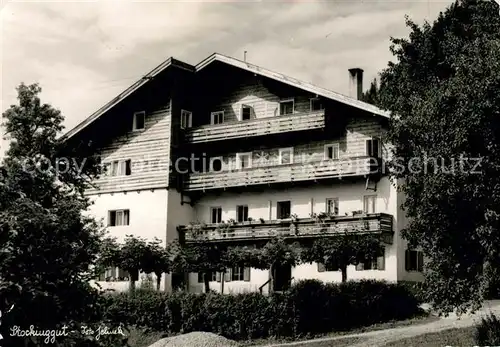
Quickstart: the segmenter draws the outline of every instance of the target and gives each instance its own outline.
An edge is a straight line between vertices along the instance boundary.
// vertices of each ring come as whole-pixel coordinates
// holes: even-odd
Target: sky
[[[248,62],[291,76],[343,94],[348,94],[348,68],[359,67],[364,69],[364,88],[368,88],[370,83],[392,58],[389,50],[391,37],[406,37],[405,14],[418,23],[433,19],[453,1],[422,0],[400,1],[395,0],[265,1],[160,1],[153,2],[107,1],[50,2],[44,1],[20,2],[1,0],[0,10],[1,106],[2,112],[17,100],[15,88],[22,82],[28,84],[39,82],[42,88],[41,100],[61,110],[66,119],[65,126],[69,130],[167,58],[172,57],[194,65],[216,51],[242,60],[246,50]]]

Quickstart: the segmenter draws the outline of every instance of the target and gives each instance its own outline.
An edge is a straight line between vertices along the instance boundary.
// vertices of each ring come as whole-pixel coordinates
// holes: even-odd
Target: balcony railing
[[[232,241],[243,241],[262,240],[269,239],[276,236],[281,236],[287,238],[313,238],[323,236],[335,236],[355,233],[364,234],[379,234],[384,237],[384,242],[388,243],[392,243],[393,230],[393,216],[388,214],[380,213],[375,214],[366,214],[355,216],[338,216],[322,218],[307,218],[294,220],[260,221],[255,221],[232,224],[216,224],[181,226],[178,227],[178,231],[186,242],[191,242],[211,241],[215,242]]]
[[[215,125],[207,125],[186,130],[185,137],[186,141],[190,143],[201,143],[221,140],[241,138],[266,135],[287,132],[308,130],[315,129],[321,129],[325,127],[325,110],[314,112],[272,117],[261,118],[252,120],[231,122]]]
[[[353,176],[365,176],[375,172],[378,167],[374,158],[366,157],[335,160],[326,160],[318,162],[304,163],[299,163],[275,166],[269,166],[246,169],[238,169],[234,171],[229,171],[198,173],[193,173],[186,177],[184,185],[184,191],[190,191],[205,190],[257,185],[277,183],[295,182],[324,179],[339,178]]]

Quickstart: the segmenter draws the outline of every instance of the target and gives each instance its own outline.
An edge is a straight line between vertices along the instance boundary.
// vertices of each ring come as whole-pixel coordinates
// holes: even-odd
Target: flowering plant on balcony
[[[230,224],[223,221],[221,223],[217,224],[216,228],[216,232],[223,236],[224,237],[228,236],[226,235],[232,232],[231,224]]]
[[[199,236],[205,233],[206,224],[198,221],[193,221],[195,222],[190,222],[187,226],[187,230],[191,235],[195,236]]]

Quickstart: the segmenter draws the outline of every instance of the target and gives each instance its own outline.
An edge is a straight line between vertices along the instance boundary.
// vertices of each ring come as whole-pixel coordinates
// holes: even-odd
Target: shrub
[[[167,293],[148,290],[138,290],[134,293],[107,294],[106,298],[107,302],[106,317],[111,321],[173,334],[197,331],[208,331],[236,340],[263,338],[271,336],[285,338],[319,334],[339,330],[346,330],[361,326],[398,319],[410,318],[418,312],[418,302],[404,286],[374,281],[349,282],[341,284],[327,284],[314,280],[307,280],[296,283],[288,292],[276,293],[266,296],[259,293],[247,293],[232,295],[213,293],[196,294],[183,292]]]
[[[490,314],[490,315],[481,319],[481,322],[476,328],[474,336],[475,344],[481,346],[500,346],[500,321],[494,314]]]

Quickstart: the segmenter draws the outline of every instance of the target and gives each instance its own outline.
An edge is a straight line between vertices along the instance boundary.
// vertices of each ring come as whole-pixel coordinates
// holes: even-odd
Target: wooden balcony
[[[261,118],[252,120],[229,122],[217,125],[207,125],[186,130],[185,135],[186,142],[191,143],[203,143],[221,140],[260,136],[288,132],[292,132],[316,129],[321,129],[325,127],[325,110],[320,111],[281,116]]]
[[[294,220],[260,221],[255,221],[232,224],[213,224],[201,225],[179,226],[178,230],[182,239],[189,243],[203,242],[250,241],[266,240],[276,236],[281,236],[287,238],[299,239],[308,238],[316,238],[322,236],[334,236],[345,235],[350,233],[373,234],[382,235],[384,243],[391,244],[393,236],[393,216],[388,214],[379,213],[377,214],[366,214],[355,216],[338,216],[322,218],[307,218]]]
[[[372,158],[366,157],[335,160],[327,160],[308,163],[299,163],[275,166],[270,166],[245,169],[239,169],[232,171],[211,172],[201,173],[192,173],[185,179],[184,186],[184,191],[195,191],[217,189],[224,189],[232,187],[239,187],[278,183],[313,181],[323,179],[331,179],[355,176],[364,176],[373,173],[377,170],[376,161]]]

